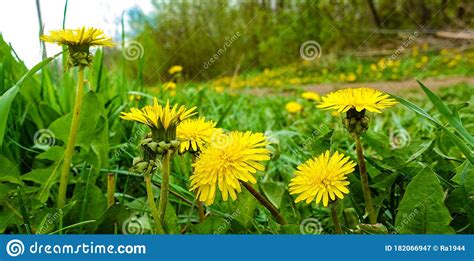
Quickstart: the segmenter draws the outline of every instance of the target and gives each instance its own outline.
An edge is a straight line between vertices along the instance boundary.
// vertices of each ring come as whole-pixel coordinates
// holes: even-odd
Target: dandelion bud
[[[146,145],[154,152],[156,152],[158,144],[157,142],[151,142]]]
[[[134,157],[133,160],[133,166],[134,166],[143,161],[143,159],[139,157]]]
[[[153,141],[152,138],[144,138],[146,139],[142,139],[140,142],[140,145],[145,145]]]
[[[343,210],[343,212],[346,225],[349,228],[353,228],[357,227],[360,223],[359,218],[354,208],[348,208]]]
[[[178,148],[180,144],[181,143],[177,140],[172,140],[171,142],[170,140],[171,147],[174,148]]]
[[[135,167],[137,171],[142,172],[146,170],[148,168],[149,164],[148,162],[141,162],[137,164],[136,163]]]

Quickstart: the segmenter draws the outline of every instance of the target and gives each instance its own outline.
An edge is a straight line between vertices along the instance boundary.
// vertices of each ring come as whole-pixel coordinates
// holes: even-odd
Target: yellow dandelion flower
[[[167,82],[163,84],[163,89],[166,90],[174,90],[176,87],[177,86],[176,83],[172,82]]]
[[[183,67],[179,65],[175,65],[171,67],[168,71],[169,74],[173,75],[177,73],[179,73],[183,71]]]
[[[419,52],[419,50],[418,46],[413,46],[412,49],[412,56],[414,57],[418,56]]]
[[[82,27],[83,28],[73,29],[51,30],[49,35],[43,35],[39,38],[45,42],[55,43],[59,45],[66,45],[72,48],[79,48],[83,50],[82,48],[88,48],[92,46],[114,46],[111,37],[105,35],[103,31],[99,29]]]
[[[457,65],[458,61],[457,63],[457,60],[452,60],[446,65],[450,68],[451,68]]]
[[[89,52],[89,48],[95,46],[114,46],[111,37],[105,35],[101,29],[91,28],[81,27],[83,28],[73,29],[52,30],[49,35],[43,35],[39,38],[45,42],[55,43],[59,45],[64,45],[68,46],[69,56],[67,68],[75,67],[76,66],[83,67],[90,66],[93,60],[93,55]]]
[[[193,165],[195,169],[193,174],[190,178],[191,183],[190,188],[191,191],[197,190],[197,196],[198,200],[210,205],[214,202],[217,189],[221,192],[222,200],[227,201],[230,196],[234,201],[237,197],[237,193],[241,192],[241,182],[257,183],[254,174],[258,171],[262,171],[266,168],[260,162],[270,160],[270,152],[265,146],[269,144],[265,137],[262,133],[240,132],[232,132],[228,134],[222,134],[208,145],[203,150],[197,160]]]
[[[333,109],[339,112],[347,112],[349,109],[354,108],[359,112],[365,110],[372,112],[381,113],[381,110],[392,106],[397,103],[394,99],[390,98],[388,94],[375,89],[367,88],[349,88],[330,93],[323,97],[322,98],[322,102],[316,107],[323,109]]]
[[[419,62],[423,63],[427,63],[429,59],[427,56],[422,56],[421,59],[421,61]]]
[[[141,96],[140,95],[136,95],[133,94],[129,95],[129,101],[139,101],[141,100]]]
[[[217,93],[223,93],[224,91],[224,87],[222,86],[215,86],[214,89]]]
[[[320,101],[320,95],[318,93],[314,92],[303,92],[301,96],[302,98],[312,101]]]
[[[370,69],[375,72],[378,71],[377,65],[372,63],[370,66]]]
[[[346,79],[346,74],[344,73],[340,73],[339,77],[340,81],[345,81]]]
[[[285,109],[290,113],[296,113],[300,112],[303,108],[299,103],[295,102],[289,102],[285,105]]]
[[[346,81],[347,80],[349,82],[354,82],[357,78],[355,74],[351,72],[347,75]]]
[[[299,194],[295,200],[296,203],[304,201],[308,204],[315,200],[318,205],[322,200],[324,207],[328,206],[329,200],[334,201],[338,198],[340,199],[344,198],[344,194],[349,194],[348,186],[347,175],[352,173],[356,164],[342,153],[335,152],[332,156],[328,150],[325,153],[307,161],[300,165],[294,173],[295,177],[291,179],[289,186],[290,194]]]
[[[199,118],[197,119],[188,119],[179,124],[177,128],[177,137],[180,142],[180,153],[187,151],[197,152],[202,150],[205,145],[209,143],[214,136],[220,135],[223,131],[219,128],[215,128],[216,123],[212,121],[207,121],[203,118]]]
[[[155,97],[153,106],[148,105],[141,109],[131,108],[131,112],[122,112],[120,117],[125,120],[135,121],[146,125],[153,129],[162,129],[166,130],[171,127],[176,127],[179,123],[192,116],[196,114],[195,107],[188,109],[184,106],[178,106],[176,103],[172,108],[168,100],[165,106],[159,105],[158,101]]]
[[[425,43],[422,44],[422,47],[423,51],[427,51],[429,48],[429,44],[425,42]]]

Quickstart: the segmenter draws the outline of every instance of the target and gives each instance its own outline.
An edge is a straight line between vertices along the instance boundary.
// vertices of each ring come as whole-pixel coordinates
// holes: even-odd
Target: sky
[[[41,61],[41,51],[39,39],[39,25],[35,0],[0,0],[0,32],[3,36],[6,42],[11,43],[15,51],[28,67],[30,67]],[[66,28],[74,29],[83,26],[90,26],[103,29],[106,34],[114,37],[114,39],[120,39],[119,32],[121,31],[120,24],[120,18],[123,12],[134,7],[141,9],[145,14],[150,13],[153,8],[151,0],[69,0],[66,22]],[[65,0],[40,0],[41,10],[45,34],[50,30],[62,29],[62,23]],[[60,51],[60,47],[50,44],[46,44],[48,57]]]

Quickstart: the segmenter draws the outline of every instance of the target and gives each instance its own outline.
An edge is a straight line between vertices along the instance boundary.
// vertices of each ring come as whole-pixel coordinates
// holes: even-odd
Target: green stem
[[[115,203],[115,174],[113,173],[108,173],[107,176],[107,204],[108,208],[112,207]]]
[[[146,188],[147,194],[147,199],[148,205],[155,223],[155,229],[154,233],[157,234],[164,234],[164,232],[160,221],[159,214],[158,210],[155,203],[154,194],[152,188],[152,182],[150,173],[145,173],[144,177],[145,177]]]
[[[164,226],[164,221],[165,215],[168,199],[169,188],[170,168],[170,163],[172,152],[171,150],[168,150],[164,156],[162,164],[163,168],[161,189],[160,194],[159,205],[158,207],[159,217],[161,221],[161,225]]]
[[[205,214],[205,210],[203,204],[203,203],[198,200],[196,202],[198,210],[199,218],[199,222],[202,223],[204,222],[206,217]]]
[[[278,223],[282,225],[286,225],[287,223],[283,216],[279,213],[275,206],[256,190],[254,189],[252,185],[246,182],[241,182],[242,185],[260,202],[263,206],[267,208],[277,221]]]
[[[205,221],[206,216],[206,212],[204,206],[202,202],[198,200],[197,195],[195,193],[196,203],[198,210],[199,222],[202,223]],[[197,157],[196,158],[196,154],[193,153],[192,156],[192,164],[193,166],[196,161]],[[194,172],[194,167],[192,167],[192,172]]]
[[[335,202],[331,204],[331,214],[334,225],[335,230],[337,234],[343,234],[341,226],[338,218],[337,209],[337,202]]]
[[[57,205],[59,209],[62,209],[65,205],[68,180],[71,162],[77,137],[80,115],[83,95],[84,75],[84,68],[79,67],[78,76],[78,81],[77,85],[75,102],[73,111],[71,124],[70,131],[64,155],[63,165],[62,166],[60,180],[59,191],[57,201]]]
[[[356,144],[356,149],[358,161],[360,175],[361,179],[363,195],[365,200],[366,206],[366,210],[368,214],[370,224],[376,224],[377,222],[377,218],[375,209],[373,203],[369,185],[367,172],[364,158],[363,149],[361,144],[360,137],[359,135],[354,135],[354,137]]]

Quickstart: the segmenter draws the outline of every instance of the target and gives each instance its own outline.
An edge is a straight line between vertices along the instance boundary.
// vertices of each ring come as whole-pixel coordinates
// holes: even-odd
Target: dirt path
[[[334,90],[345,88],[364,87],[368,87],[377,89],[391,93],[399,93],[406,91],[419,89],[419,86],[415,79],[409,79],[411,80],[395,81],[374,82],[368,83],[326,83],[302,86],[302,89],[308,91],[313,91],[324,94]],[[452,77],[434,78],[427,78],[422,81],[426,86],[433,90],[440,89],[438,88],[464,83],[474,85],[474,77],[469,77],[465,76],[461,77],[457,76]],[[270,88],[255,88],[247,91],[247,93],[258,96],[275,95],[280,95],[285,96],[290,95],[297,90],[277,90]]]

